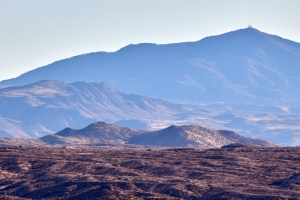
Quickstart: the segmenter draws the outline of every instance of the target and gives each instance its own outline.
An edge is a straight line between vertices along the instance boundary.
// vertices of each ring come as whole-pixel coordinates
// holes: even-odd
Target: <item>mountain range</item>
[[[0,90],[0,136],[29,137],[36,138],[59,131],[66,127],[82,128],[91,123],[99,120],[109,122],[130,121],[135,120],[143,126],[143,120],[149,121],[154,120],[163,120],[171,118],[174,114],[190,110],[179,104],[170,103],[160,99],[138,95],[121,93],[104,83],[99,83],[77,82],[68,84],[57,81],[41,81],[28,85],[4,88]]]
[[[153,131],[145,131],[123,127],[103,122],[95,122],[84,128],[78,130],[70,128],[67,128],[55,134],[42,137],[40,140],[46,143],[54,144],[75,145],[101,146],[114,145],[122,145],[126,144],[133,145],[145,146],[168,147],[176,148],[180,147],[209,148],[215,148],[234,143],[238,143],[249,144],[266,147],[272,147],[277,146],[270,142],[263,140],[244,137],[231,131],[223,130],[214,130],[195,125],[171,126],[164,129]]]
[[[125,127],[149,130],[160,130],[173,124],[178,126],[186,124],[200,125],[212,129],[223,130],[231,130],[248,137],[265,139],[283,145],[295,146],[300,144],[300,77],[300,44],[277,36],[268,34],[250,27],[215,36],[208,37],[198,41],[164,45],[152,44],[143,44],[129,45],[115,52],[98,52],[81,55],[55,62],[28,72],[14,79],[5,80],[0,82],[0,137],[26,137],[35,138],[54,133],[68,127],[79,129],[84,127],[93,122],[104,121]]]
[[[299,102],[300,94],[300,66],[300,44],[277,36],[265,33],[253,28],[246,28],[216,36],[211,36],[195,42],[189,42],[161,45],[144,43],[146,44],[129,45],[114,53],[100,52],[86,54],[58,61],[48,65],[28,72],[16,78],[0,82],[0,87],[14,86],[28,84],[42,80],[57,80],[65,82],[85,81],[104,82],[122,92],[140,94],[171,100],[182,101],[225,102],[276,103],[284,103]]]
[[[299,123],[299,106],[282,106],[263,105],[217,103],[213,103],[200,105],[180,104],[171,103],[160,99],[139,95],[121,93],[104,83],[80,82],[71,83],[67,84],[59,81],[42,81],[28,85],[11,87],[0,89],[0,136],[5,137],[28,138],[37,138],[46,135],[55,133],[67,127],[72,127],[76,129],[82,128],[93,122],[103,121],[124,127],[146,130],[157,130],[165,128],[173,124],[178,126],[185,125],[198,125],[213,129],[221,129],[232,130],[247,137],[264,139],[282,145],[299,145],[298,132],[300,130]]]

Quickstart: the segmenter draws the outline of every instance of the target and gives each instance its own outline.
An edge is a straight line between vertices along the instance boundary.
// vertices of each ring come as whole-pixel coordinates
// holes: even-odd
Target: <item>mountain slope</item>
[[[107,85],[103,83],[97,83],[77,82],[68,84],[57,81],[43,81],[32,84],[18,87],[12,87],[0,89],[0,123],[6,124],[6,126],[2,125],[0,129],[1,136],[8,136],[39,137],[51,133],[56,132],[66,127],[82,128],[91,123],[99,120],[111,122],[127,119],[149,120],[153,119],[158,120],[166,118],[171,118],[173,114],[187,110],[182,105],[169,103],[160,99],[137,95],[120,93]],[[18,128],[19,132],[14,131]]]
[[[84,128],[76,130],[76,129],[67,128],[53,135],[47,135],[41,138],[43,142],[63,144],[71,143],[86,144],[102,143],[107,144],[123,144],[133,135],[138,134],[144,132],[139,130],[123,127],[121,127],[103,122],[95,122]]]
[[[261,32],[253,28],[247,28],[203,39],[199,41],[165,45],[147,44],[129,45],[113,53],[100,52],[82,55],[59,61],[24,74],[16,78],[0,82],[0,88],[9,85],[22,85],[45,79],[50,79],[71,82],[80,80],[89,81],[101,81],[106,82],[121,91],[129,93],[143,94],[155,97],[174,100],[220,101],[231,102],[276,103],[297,102],[300,97],[300,70],[299,66],[300,58],[300,44],[295,42]]]
[[[263,140],[247,138],[230,131],[218,131],[195,125],[171,126],[167,128],[155,131],[143,131],[135,129],[126,128],[102,122],[96,122],[83,129],[77,130],[67,128],[53,135],[48,135],[39,139],[43,141],[52,144],[88,145],[100,144],[103,145],[113,144],[118,145],[128,144],[135,145],[146,145],[164,147],[195,147],[212,148],[221,147],[233,143],[239,143],[252,144],[260,146],[267,146],[265,147],[275,146],[274,144]]]

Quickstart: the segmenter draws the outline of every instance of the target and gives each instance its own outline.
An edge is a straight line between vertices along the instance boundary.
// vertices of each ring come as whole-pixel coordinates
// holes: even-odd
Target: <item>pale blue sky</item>
[[[138,43],[147,42],[160,44],[199,40],[207,36],[220,34],[234,30],[245,28],[249,24],[262,31],[300,42],[300,0],[117,0],[0,0],[0,80],[15,77],[25,72],[61,59],[85,53],[99,51],[115,51],[122,47],[132,43]]]

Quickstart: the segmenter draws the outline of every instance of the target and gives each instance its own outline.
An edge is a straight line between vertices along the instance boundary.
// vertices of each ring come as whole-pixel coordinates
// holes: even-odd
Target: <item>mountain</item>
[[[91,123],[99,120],[113,123],[122,120],[134,120],[145,121],[169,119],[176,113],[189,110],[181,105],[170,103],[160,99],[138,95],[121,93],[104,83],[76,82],[67,84],[59,81],[42,81],[28,85],[4,88],[0,90],[0,136],[4,137],[8,136],[21,137],[40,137],[44,135],[54,133],[66,127],[82,128]]]
[[[216,36],[207,37],[199,41],[165,45],[145,44],[129,45],[114,53],[101,52],[86,54],[58,61],[48,65],[28,72],[16,78],[0,82],[0,87],[22,85],[46,79],[51,80],[58,80],[66,82],[83,81],[98,81],[105,82],[122,92],[140,94],[172,100],[218,102],[286,103],[299,102],[300,94],[300,70],[299,66],[300,60],[300,44],[277,36],[265,33],[253,28],[246,28]]]
[[[233,143],[237,143],[252,144],[266,147],[277,146],[272,143],[264,140],[255,139],[244,137],[233,132],[224,130],[218,131],[195,125],[171,126],[167,128],[155,131],[143,131],[135,129],[126,128],[102,122],[96,122],[83,129],[75,130],[76,129],[67,128],[53,135],[48,135],[40,138],[41,141],[52,144],[84,145],[98,145],[102,146],[111,145],[126,145],[124,144],[133,145],[151,146],[164,147],[193,147],[212,148],[221,147]]]
[[[274,35],[267,34],[253,28],[247,28],[215,36],[208,37],[198,41],[164,45],[150,44],[129,45],[113,53],[101,52],[86,54],[58,61],[46,66],[31,71],[16,78],[0,82],[0,87],[18,86],[46,79],[65,81],[69,83],[76,81],[88,81],[105,82],[120,91],[127,93],[142,94],[185,103],[193,106],[194,111],[188,112],[174,111],[170,106],[160,115],[159,108],[155,106],[154,110],[145,112],[139,105],[131,107],[125,102],[111,107],[101,106],[86,94],[78,104],[76,99],[70,99],[71,103],[62,103],[58,106],[47,103],[42,105],[34,101],[28,99],[23,101],[31,102],[28,109],[24,110],[23,104],[18,105],[21,98],[11,98],[5,102],[0,98],[1,109],[0,116],[0,136],[19,135],[26,135],[36,137],[56,132],[66,127],[82,128],[88,124],[97,121],[104,121],[125,127],[158,130],[172,125],[195,124],[214,129],[232,130],[244,136],[262,138],[283,145],[295,146],[300,144],[299,124],[300,114],[300,67],[300,44]],[[69,101],[66,96],[60,95],[63,100]],[[118,106],[129,108],[123,111]],[[51,98],[56,101],[61,101],[56,98]],[[103,98],[99,94],[96,98]],[[146,107],[154,103],[151,101]],[[114,102],[119,102],[117,97]],[[89,106],[84,105],[88,102]],[[107,100],[103,99],[98,102]]]
[[[267,147],[276,146],[272,143],[264,140],[248,138],[240,135],[234,132],[225,130],[219,130],[219,131],[202,127],[197,125],[192,125],[174,126],[174,125],[165,129],[149,132],[143,134],[133,135],[128,142],[130,144],[147,145],[156,146],[179,147],[195,147],[212,148],[221,147],[233,143],[237,143],[250,144]]]
[[[44,142],[56,144],[56,143],[61,144],[75,143],[80,144],[93,144],[97,143],[106,144],[118,144],[122,145],[133,135],[138,134],[143,132],[143,131],[135,129],[117,126],[112,124],[110,124],[103,122],[95,122],[86,127],[82,129],[73,129],[68,127],[61,131],[53,135],[47,135],[41,138],[40,139]]]

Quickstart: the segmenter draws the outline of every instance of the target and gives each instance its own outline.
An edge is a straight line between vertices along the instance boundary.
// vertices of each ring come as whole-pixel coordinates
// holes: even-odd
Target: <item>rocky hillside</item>
[[[244,137],[233,132],[224,130],[220,131],[209,129],[195,125],[171,126],[165,129],[154,131],[144,131],[135,129],[125,128],[102,122],[98,122],[90,125],[83,129],[76,130],[69,128],[64,129],[64,130],[53,135],[48,135],[39,139],[44,142],[52,144],[85,145],[91,146],[97,145],[102,146],[119,144],[120,145],[128,144],[131,145],[152,146],[161,147],[188,147],[215,148],[234,143],[238,143],[253,144],[259,146],[267,147],[276,146],[272,143],[262,140]]]
[[[135,129],[121,127],[103,122],[96,122],[84,128],[76,130],[76,129],[67,128],[53,135],[48,135],[39,139],[45,142],[52,144],[87,144],[92,145],[103,144],[101,145],[110,144],[117,144],[121,145],[126,143],[131,136],[142,133],[143,131]]]
[[[182,126],[171,126],[165,129],[160,130],[141,134],[137,135],[131,137],[128,143],[132,144],[147,145],[157,146],[180,147],[195,147],[210,148],[221,147],[228,144],[234,143],[238,143],[251,144],[266,147],[276,146],[272,143],[264,140],[249,138],[240,135],[231,131],[221,130],[214,130],[195,125],[184,125]]]
[[[0,89],[0,136],[5,137],[9,136],[20,137],[40,137],[44,135],[57,132],[67,127],[82,128],[95,121],[106,121],[111,123],[121,120],[129,120],[134,119],[142,121],[151,119],[156,120],[161,120],[166,118],[170,118],[176,113],[188,110],[181,105],[167,102],[160,99],[144,96],[132,94],[125,94],[118,91],[103,83],[80,82],[70,83],[65,83],[57,81],[42,81],[28,85]]]

